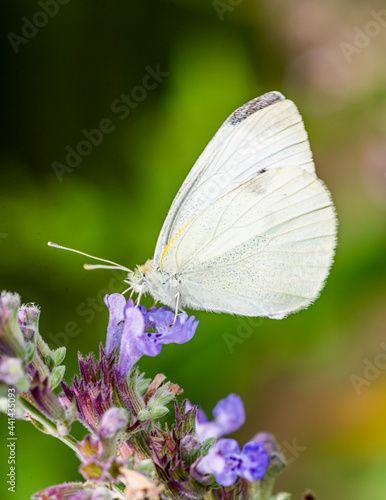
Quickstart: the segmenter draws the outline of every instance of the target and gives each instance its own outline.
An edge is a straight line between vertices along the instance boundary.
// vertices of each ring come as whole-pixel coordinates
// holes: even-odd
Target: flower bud
[[[128,418],[125,411],[121,408],[115,407],[108,409],[101,419],[99,430],[99,434],[100,438],[112,438],[116,436],[119,432],[124,430],[128,423]]]
[[[273,435],[267,432],[261,432],[257,434],[256,434],[251,441],[263,443],[264,447],[269,454],[270,455],[271,455],[278,452],[278,449],[276,441]]]
[[[151,417],[149,410],[145,409],[141,410],[140,410],[137,415],[138,419],[142,422],[143,421],[149,420]]]
[[[100,423],[99,430],[99,435],[104,451],[107,456],[111,456],[115,455],[116,451],[116,441],[118,434],[126,428],[128,424],[129,420],[127,416],[125,411],[121,408],[113,407],[108,410],[103,416]]]
[[[202,445],[200,440],[194,435],[185,435],[182,439],[180,443],[180,454],[183,461],[185,465],[190,465],[198,458],[201,453],[201,447]]]
[[[57,424],[57,431],[60,437],[61,436],[65,436],[70,432],[71,428],[68,424],[63,421],[58,421]]]
[[[169,383],[159,386],[154,392],[151,396],[147,403],[147,407],[150,412],[151,418],[160,418],[167,414],[169,410],[165,405],[172,401],[179,392],[180,389],[178,385]],[[150,388],[152,384],[148,387]]]
[[[36,305],[32,304],[27,304],[21,306],[18,311],[17,316],[17,320],[20,328],[26,341],[31,340],[34,335],[38,332],[38,325],[40,313],[39,309]]]
[[[75,401],[71,401],[65,409],[65,420],[68,424],[72,424],[77,418],[77,410]]]
[[[58,398],[52,391],[48,383],[48,379],[46,379],[42,382],[40,382],[39,376],[40,375],[36,374],[33,380],[32,385],[30,389],[30,393],[37,407],[46,415],[51,419],[55,421],[64,419],[65,415],[64,409],[60,402]]]
[[[285,457],[281,453],[280,449],[273,435],[267,432],[260,432],[253,437],[252,441],[263,444],[265,449],[269,455],[270,459],[269,467],[272,468],[270,472],[277,474],[285,468],[286,464]]]
[[[161,418],[166,415],[169,411],[169,409],[165,406],[160,405],[160,406],[153,407],[150,411],[150,417],[153,419],[157,419]]]
[[[5,356],[0,359],[0,381],[2,381],[6,384],[11,386],[15,386],[19,391],[24,391],[28,390],[29,384],[24,372],[23,367],[22,361],[18,358]]]
[[[24,338],[17,321],[17,312],[20,305],[20,299],[19,295],[3,291],[0,297],[0,351],[9,356],[24,359],[26,354]]]

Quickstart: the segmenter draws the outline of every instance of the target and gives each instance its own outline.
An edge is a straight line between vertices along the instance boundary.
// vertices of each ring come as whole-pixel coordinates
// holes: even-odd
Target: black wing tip
[[[230,115],[229,120],[231,125],[235,125],[241,122],[255,112],[285,99],[284,95],[276,91],[272,91],[267,93],[248,102],[240,107]]]

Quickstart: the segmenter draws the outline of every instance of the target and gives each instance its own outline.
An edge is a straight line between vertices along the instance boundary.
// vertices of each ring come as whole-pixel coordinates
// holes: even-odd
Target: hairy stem
[[[56,425],[49,419],[39,410],[22,396],[20,396],[19,399],[27,413],[34,419],[41,423],[47,430],[50,434],[59,439],[77,453],[78,451],[77,447],[78,441],[70,434],[63,436],[59,434]]]

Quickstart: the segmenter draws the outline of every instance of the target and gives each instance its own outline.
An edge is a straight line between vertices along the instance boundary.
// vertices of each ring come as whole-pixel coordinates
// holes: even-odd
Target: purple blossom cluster
[[[273,479],[284,466],[284,461],[272,437],[266,433],[259,434],[241,449],[236,440],[223,437],[239,429],[246,422],[243,402],[237,394],[231,394],[217,403],[213,410],[213,420],[209,420],[201,409],[185,400],[178,405],[176,399],[183,391],[178,385],[166,381],[165,375],[159,374],[152,380],[145,378],[136,365],[141,356],[158,356],[163,344],[176,343],[180,344],[191,340],[197,329],[198,321],[184,313],[177,316],[167,307],[145,309],[120,294],[106,295],[105,302],[110,311],[105,349],[101,344],[99,361],[92,354],[84,358],[79,354],[79,375],[75,375],[71,383],[63,383],[65,348],[51,350],[43,340],[38,330],[39,309],[35,306],[21,306],[17,294],[2,293],[0,300],[0,391],[9,386],[16,387],[18,398],[18,417],[30,419],[38,429],[57,437],[74,449],[81,463],[79,470],[86,482],[70,483],[50,487],[35,494],[34,499],[55,500],[171,499],[191,500],[210,499],[227,500],[257,498],[256,491],[265,493],[261,498],[269,498]],[[70,435],[72,423],[76,420],[82,422],[89,432],[80,442]],[[171,427],[161,421],[171,410],[170,405],[174,400],[174,418]],[[53,390],[60,384],[63,392],[58,395]]]
[[[162,345],[172,343],[182,344],[192,339],[199,323],[194,316],[189,317],[186,313],[180,314],[175,318],[174,312],[165,307],[158,308],[154,307],[148,310],[142,306],[135,307],[133,300],[126,301],[123,295],[116,293],[111,295],[106,295],[105,302],[109,309],[109,321],[106,345],[106,352],[107,356],[114,352],[119,352],[119,370],[121,374],[128,372],[132,367],[143,355],[155,357],[161,352]]]
[[[241,452],[238,442],[233,439],[221,439],[210,448],[207,455],[200,460],[196,468],[200,474],[211,474],[215,477],[217,482],[223,486],[230,486],[236,481],[238,476],[246,479],[250,481],[255,481],[263,478],[267,470],[269,463],[269,456],[262,443],[251,442],[247,443]]]

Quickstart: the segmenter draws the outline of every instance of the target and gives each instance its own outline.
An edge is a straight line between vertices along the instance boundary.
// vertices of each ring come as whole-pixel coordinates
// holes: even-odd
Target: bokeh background
[[[103,294],[124,289],[109,271],[84,272],[85,258],[46,247],[50,240],[133,267],[152,256],[159,230],[172,200],[189,169],[224,119],[239,105],[270,90],[279,90],[296,102],[304,118],[320,176],[331,189],[339,217],[339,242],[335,261],[325,289],[312,307],[280,321],[266,319],[249,322],[236,317],[197,312],[200,324],[194,339],[186,345],[167,345],[156,359],[142,358],[140,365],[150,377],[161,371],[185,389],[185,395],[209,413],[218,400],[235,391],[245,400],[247,422],[235,436],[242,444],[260,430],[273,431],[291,463],[277,482],[277,490],[291,491],[297,500],[308,486],[320,499],[383,500],[386,496],[386,364],[382,342],[386,342],[386,67],[385,62],[386,14],[384,2],[341,0],[206,1],[202,0],[90,1],[57,3],[58,12],[46,22],[37,13],[47,1],[3,1],[1,24],[2,100],[0,175],[0,258],[1,288],[20,293],[23,301],[41,305],[41,331],[52,347],[67,340],[67,382],[77,370],[76,353],[96,351],[105,336],[108,314],[102,303]],[[6,420],[1,417],[1,498],[25,499],[38,490],[55,483],[79,479],[77,458],[61,442],[37,432],[28,422],[17,422],[17,493],[5,491]],[[75,148],[84,137],[82,131],[94,129],[107,117],[115,128],[72,169],[59,175],[52,162],[65,163],[66,147]],[[129,112],[111,110],[123,94],[132,94],[149,70],[158,68],[168,75]],[[33,20],[42,25],[36,31],[22,26]],[[80,437],[85,430],[75,426],[73,433]]]

